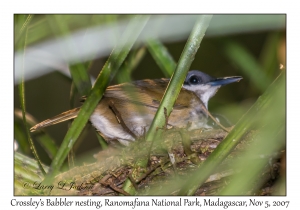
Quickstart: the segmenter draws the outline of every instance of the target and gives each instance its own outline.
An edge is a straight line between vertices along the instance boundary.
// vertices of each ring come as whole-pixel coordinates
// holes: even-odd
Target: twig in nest
[[[99,182],[101,183],[105,183],[107,179],[111,177],[111,175],[109,174],[105,175]]]
[[[118,192],[124,195],[130,196],[130,194],[123,190],[124,189],[119,188],[112,183],[111,182],[108,186],[117,192]]]
[[[157,164],[153,166],[144,174],[135,182],[138,183],[142,181],[144,179],[150,174],[157,168],[162,165],[160,164],[162,163],[157,163]]]
[[[218,125],[224,130],[229,133],[230,131],[230,130],[226,128],[217,120],[213,117],[207,109],[205,105],[203,104],[202,100],[197,97],[195,98],[198,98],[203,110],[204,110],[209,117]],[[193,94],[195,94],[194,91]]]
[[[113,101],[110,100],[109,102],[109,106],[115,115],[117,120],[118,120],[118,121],[122,126],[133,138],[137,139],[137,137],[127,126],[122,118],[120,113],[116,108],[113,102]]]
[[[116,187],[114,183],[108,182],[107,183],[107,179],[112,175],[107,175],[103,177],[100,181],[101,184],[105,186],[109,187],[115,191],[124,195],[131,195],[122,189],[117,187],[117,185]]]

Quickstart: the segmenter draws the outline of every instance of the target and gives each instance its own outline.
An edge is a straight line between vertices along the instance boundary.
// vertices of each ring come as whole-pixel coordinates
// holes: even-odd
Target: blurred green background
[[[280,65],[285,66],[285,38],[286,34],[285,15],[214,15],[210,25],[197,53],[190,70],[197,69],[216,77],[231,76],[243,76],[244,80],[221,88],[218,92],[209,102],[209,112],[225,115],[231,123],[235,124],[265,90],[268,86],[281,72]],[[25,82],[26,111],[38,120],[39,122],[54,116],[69,109],[73,106],[80,106],[80,94],[75,94],[75,104],[70,103],[71,79],[57,71],[52,72]],[[133,15],[63,15],[56,17],[52,15],[33,15],[29,23],[29,28],[26,39],[28,47],[38,43],[70,34],[75,31],[102,24],[117,23],[129,19]],[[144,56],[135,68],[131,76],[132,80],[161,78],[165,76],[146,47]],[[88,125],[88,132],[80,141],[75,144],[74,150],[76,155],[83,154],[91,150],[96,150],[101,147],[92,127]],[[173,58],[177,62],[184,47],[188,33],[175,41],[161,40]],[[68,122],[67,122],[45,128],[48,134],[53,138],[56,144],[60,145],[68,129]],[[15,48],[16,52],[23,47],[21,39],[25,36],[22,30],[22,26],[28,17],[27,15],[15,15],[15,37],[16,43]],[[91,63],[83,62],[92,76],[96,78],[106,61],[109,54],[91,59]],[[26,137],[23,125],[19,118],[15,118],[15,140],[19,140]],[[42,162],[49,165],[51,160],[39,144],[35,144]],[[14,92],[14,108],[20,109],[19,89],[16,82]],[[32,156],[28,146],[19,145],[19,150],[25,154]],[[181,25],[170,25],[176,30]],[[112,85],[117,84],[118,80],[114,78]],[[137,48],[145,46],[142,42]]]

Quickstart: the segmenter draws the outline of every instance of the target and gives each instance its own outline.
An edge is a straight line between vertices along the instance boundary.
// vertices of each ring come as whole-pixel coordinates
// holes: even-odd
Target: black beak
[[[232,77],[228,77],[218,78],[214,79],[207,83],[208,84],[212,86],[221,86],[235,82],[239,82],[242,79],[244,79],[240,76],[230,76]]]

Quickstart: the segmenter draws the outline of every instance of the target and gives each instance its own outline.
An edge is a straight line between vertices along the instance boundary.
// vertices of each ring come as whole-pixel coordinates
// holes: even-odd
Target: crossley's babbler
[[[90,120],[93,125],[108,143],[117,139],[122,145],[128,145],[130,141],[134,141],[135,138],[143,136],[145,131],[147,131],[154,117],[169,81],[169,79],[156,79],[152,80],[146,79],[107,87],[103,97],[92,114]],[[180,93],[175,103],[172,111],[168,119],[167,126],[180,128],[185,127],[189,124],[189,129],[207,128],[207,113],[203,108],[203,104],[207,109],[209,99],[213,96],[221,86],[231,83],[240,81],[243,77],[237,76],[218,78],[212,77],[200,71],[192,70],[187,75]],[[31,128],[32,131],[71,119],[76,118],[80,108],[79,107],[60,114],[50,119],[44,121]]]

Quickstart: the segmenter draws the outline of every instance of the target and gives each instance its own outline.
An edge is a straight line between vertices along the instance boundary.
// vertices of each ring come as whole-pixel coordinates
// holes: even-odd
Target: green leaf
[[[168,51],[166,47],[158,40],[151,39],[153,40],[147,40],[147,46],[149,51],[156,62],[157,64],[163,72],[166,77],[170,77],[173,73],[176,67],[176,63],[171,55]]]
[[[23,122],[26,132],[28,141],[30,146],[31,151],[37,161],[41,171],[42,171],[43,174],[45,174],[45,170],[44,170],[39,157],[37,153],[36,149],[32,140],[27,123],[26,116],[25,95],[25,91],[24,74],[24,64],[23,66],[23,72],[21,82],[19,85],[19,94],[21,105]],[[26,50],[25,51],[26,47],[27,43],[26,43],[28,28],[24,29],[26,30],[24,40],[24,52],[23,56],[25,56]]]
[[[36,132],[38,133],[32,134],[35,140],[36,139],[38,143],[42,146],[48,155],[50,159],[54,159],[53,158],[56,154],[58,149],[56,143],[55,145],[55,141],[46,133],[47,132],[41,131]],[[30,149],[30,145],[26,139],[26,135],[24,135],[24,131],[19,124],[18,120],[22,120],[22,111],[18,109],[15,109],[14,114],[16,118],[15,123],[15,129],[16,139],[20,145],[21,150],[25,152],[29,150]],[[37,124],[37,120],[32,117],[29,113],[26,113],[26,121],[29,127],[31,127]]]
[[[260,65],[252,55],[242,46],[235,42],[227,42],[225,45],[224,51],[231,61],[238,65],[238,66],[242,72],[243,71],[250,79],[257,88],[262,92],[266,89],[271,82],[271,80],[267,77],[266,73],[262,68]]]

